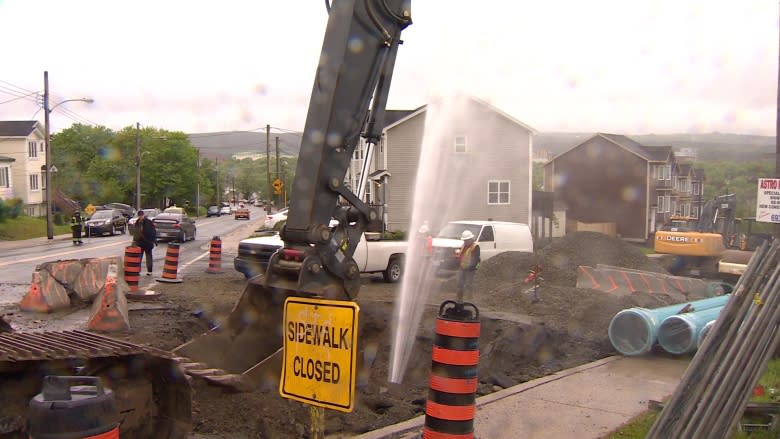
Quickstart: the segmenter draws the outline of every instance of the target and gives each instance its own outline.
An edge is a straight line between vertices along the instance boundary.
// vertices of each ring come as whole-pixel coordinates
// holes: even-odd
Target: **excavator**
[[[122,418],[120,432],[123,438],[187,438],[191,427],[191,379],[195,377],[238,390],[251,390],[278,380],[281,369],[283,303],[288,296],[315,297],[346,301],[356,299],[360,285],[360,270],[352,257],[364,231],[382,231],[379,213],[362,201],[368,171],[364,170],[357,195],[343,184],[354,151],[362,136],[367,142],[366,166],[370,163],[374,147],[380,140],[387,100],[402,30],[411,24],[410,0],[325,0],[328,20],[320,58],[316,70],[286,225],[280,232],[285,243],[271,258],[264,274],[250,280],[231,314],[213,330],[177,348],[174,353],[128,343],[85,331],[66,331],[31,333],[0,332],[0,439],[26,437],[25,416],[30,399],[38,393],[45,375],[88,375],[103,378],[104,385],[114,390]],[[194,372],[192,368],[204,364],[208,367]],[[331,219],[338,219],[338,226],[331,228]]]
[[[402,31],[411,23],[410,0],[326,0],[328,20],[319,62],[316,70],[286,222],[280,233],[285,245],[272,255],[264,273],[249,280],[233,311],[212,330],[175,349],[176,354],[209,366],[208,372],[198,375],[207,381],[241,390],[250,390],[279,382],[282,356],[283,303],[287,297],[312,297],[349,301],[357,297],[360,286],[360,271],[353,255],[363,232],[382,231],[379,212],[362,201],[374,147],[381,138],[385,109]],[[366,143],[365,165],[355,194],[344,183],[350,160],[362,136]]]
[[[736,201],[736,194],[726,194],[714,198],[703,205],[700,218],[684,218],[674,217],[655,233],[654,246],[655,253],[675,255],[669,270],[672,274],[702,277],[717,277],[729,280],[740,273],[726,270],[721,267],[745,266],[753,252],[747,251],[745,235],[740,236],[737,226],[739,222],[735,217]]]

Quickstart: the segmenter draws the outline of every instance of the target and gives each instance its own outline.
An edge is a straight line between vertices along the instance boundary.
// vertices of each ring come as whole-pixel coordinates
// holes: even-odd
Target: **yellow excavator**
[[[735,193],[719,196],[707,202],[702,208],[700,218],[680,217],[672,217],[670,221],[655,232],[654,249],[656,253],[675,255],[669,267],[671,274],[701,277],[716,277],[732,280],[741,273],[739,267],[745,267],[753,252],[748,251],[746,236],[737,230],[738,221],[735,216],[736,202]]]

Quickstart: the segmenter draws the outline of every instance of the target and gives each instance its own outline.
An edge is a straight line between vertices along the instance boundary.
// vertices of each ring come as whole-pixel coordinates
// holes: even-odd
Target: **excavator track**
[[[166,351],[134,344],[85,331],[69,331],[0,333],[0,426],[0,439],[28,438],[26,424],[29,401],[41,391],[43,379],[46,375],[79,375],[100,377],[104,385],[113,390],[121,418],[120,432],[121,438],[186,438],[191,430],[191,380],[180,365],[181,359]]]

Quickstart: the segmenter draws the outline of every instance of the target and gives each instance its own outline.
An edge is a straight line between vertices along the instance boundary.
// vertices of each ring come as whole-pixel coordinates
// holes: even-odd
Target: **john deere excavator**
[[[359,292],[360,271],[352,256],[364,231],[382,231],[379,213],[361,200],[365,181],[361,181],[356,195],[343,184],[355,148],[363,136],[367,144],[365,166],[371,163],[373,146],[380,140],[387,99],[402,30],[411,24],[410,0],[334,0],[326,3],[328,22],[314,82],[304,130],[286,224],[280,232],[285,244],[271,257],[265,273],[250,280],[232,313],[213,330],[177,348],[175,353],[212,367],[211,372],[199,375],[207,380],[241,389],[250,389],[278,383],[281,366],[283,303],[288,296],[319,297],[334,300],[354,300]],[[331,219],[338,219],[338,226],[330,228]],[[370,174],[364,168],[361,179]]]
[[[720,266],[745,266],[753,252],[746,251],[745,236],[740,236],[737,226],[738,221],[735,216],[736,204],[736,194],[720,195],[704,204],[699,219],[674,218],[655,233],[654,246],[655,253],[677,255],[670,266],[670,273],[675,274],[702,277],[720,277],[729,279],[738,273],[723,270]]]

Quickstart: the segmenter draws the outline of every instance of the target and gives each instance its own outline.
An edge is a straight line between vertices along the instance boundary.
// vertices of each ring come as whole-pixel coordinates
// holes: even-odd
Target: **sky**
[[[403,32],[387,109],[414,109],[439,96],[460,93],[478,97],[540,132],[606,132],[622,134],[725,132],[774,136],[776,120],[778,72],[778,1],[763,0],[543,0],[412,0],[413,24]],[[64,100],[88,97],[95,103],[66,102],[51,113],[52,133],[68,127],[77,121],[119,129],[136,124],[191,133],[240,130],[265,130],[266,125],[285,130],[302,131],[327,19],[325,4],[322,0],[156,0],[115,1],[95,0],[0,0],[0,39],[3,51],[0,66],[0,120],[44,120],[40,106],[28,93],[43,92],[43,71],[48,71],[52,106]]]

